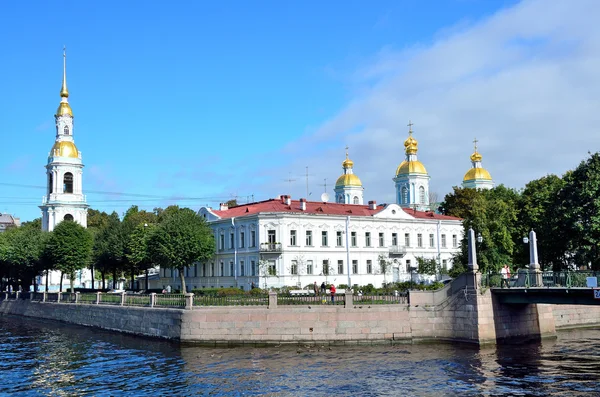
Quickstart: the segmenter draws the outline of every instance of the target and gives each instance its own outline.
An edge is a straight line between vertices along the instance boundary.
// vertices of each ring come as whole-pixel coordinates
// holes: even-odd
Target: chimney
[[[224,211],[228,210],[228,204],[226,203],[220,203],[220,211]]]
[[[292,196],[288,195],[286,197],[286,203],[289,207],[291,204],[291,197]]]
[[[373,200],[368,202],[369,209],[374,210],[376,210],[377,206],[376,203],[377,202]]]
[[[279,196],[282,204],[285,204],[286,202],[287,195],[281,195]]]
[[[302,211],[305,211],[306,209],[306,199],[302,198],[300,200],[300,206]]]

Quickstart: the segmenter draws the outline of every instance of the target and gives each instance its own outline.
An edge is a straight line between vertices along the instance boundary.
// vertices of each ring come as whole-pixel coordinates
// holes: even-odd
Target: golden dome
[[[344,174],[337,179],[335,187],[350,186],[355,186],[362,187],[362,183],[358,177],[354,174]]]
[[[354,163],[353,162],[353,161],[348,158],[347,158],[343,161],[342,166],[344,168],[352,168]]]
[[[482,160],[482,156],[476,150],[470,157],[471,161],[475,162],[480,161]]]
[[[398,167],[396,171],[396,176],[400,175],[418,173],[423,174],[427,174],[426,168],[424,166],[421,162],[416,160],[414,161],[408,161],[404,160]]]
[[[417,140],[412,137],[412,131],[410,131],[410,133],[409,137],[405,140],[404,145],[405,149],[405,153],[409,155],[414,154],[416,154],[418,149],[418,144]]]
[[[58,117],[68,115],[72,117],[73,117],[72,109],[71,108],[68,102],[61,102],[57,110],[56,116]]]
[[[491,176],[488,171],[483,168],[471,168],[465,175],[463,179],[463,181],[477,180],[492,180]]]
[[[50,153],[50,157],[63,157],[78,158],[79,153],[74,143],[70,141],[59,141],[61,142],[56,142],[52,148]]]

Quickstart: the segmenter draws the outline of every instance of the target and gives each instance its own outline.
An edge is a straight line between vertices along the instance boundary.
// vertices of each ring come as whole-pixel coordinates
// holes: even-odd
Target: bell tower
[[[86,202],[86,198],[83,194],[82,179],[83,166],[81,155],[74,143],[73,132],[73,113],[68,101],[69,93],[67,88],[66,73],[66,51],[63,51],[63,79],[60,94],[61,100],[55,116],[56,135],[54,144],[49,153],[46,166],[47,187],[41,207],[42,213],[42,230],[51,232],[59,222],[66,220],[75,221],[87,228],[87,210],[89,206]]]

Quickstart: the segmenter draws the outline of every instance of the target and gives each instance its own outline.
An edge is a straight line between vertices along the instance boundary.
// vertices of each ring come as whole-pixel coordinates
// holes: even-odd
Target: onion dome
[[[482,159],[482,155],[478,152],[477,148],[477,144],[478,140],[476,139],[472,142],[474,142],[474,153],[470,157],[472,164],[472,168],[468,170],[463,179],[463,182],[478,180],[492,181],[492,178],[490,174],[487,170],[483,168],[481,163]]]
[[[427,174],[426,168],[424,166],[421,162],[417,160],[418,142],[413,136],[412,125],[414,124],[409,121],[409,136],[404,143],[406,158],[397,168],[396,172],[396,176],[408,174]]]
[[[336,182],[335,187],[353,186],[362,187],[362,183],[358,177],[353,172],[353,168],[354,162],[348,158],[348,152],[346,152],[346,159],[342,162],[342,166],[344,170],[344,174],[339,177]]]

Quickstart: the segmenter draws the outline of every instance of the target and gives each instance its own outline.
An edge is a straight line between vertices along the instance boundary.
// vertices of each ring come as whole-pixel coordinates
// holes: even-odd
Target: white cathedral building
[[[429,209],[429,176],[424,165],[417,158],[418,144],[409,125],[409,136],[404,143],[405,157],[395,172],[396,203],[377,205],[375,201],[363,202],[364,188],[347,153],[342,165],[343,173],[338,179],[334,189],[336,202],[295,200],[286,195],[263,201],[229,207],[223,204],[217,209],[202,207],[197,213],[206,219],[213,231],[216,245],[216,253],[212,260],[197,264],[185,270],[186,284],[189,289],[232,287],[250,289],[252,285],[263,288],[287,286],[302,287],[323,283],[381,286],[385,282],[423,280],[422,276],[416,274],[417,258],[435,259],[442,268],[449,269],[452,265],[452,256],[458,251],[464,228],[460,219],[435,213]],[[159,286],[180,289],[179,276],[176,270],[160,269]],[[476,172],[472,179],[465,178],[465,183],[475,183],[475,187],[488,186],[491,180],[488,173]],[[472,167],[482,170],[480,154]],[[380,264],[383,260],[388,264],[385,274]]]
[[[63,53],[63,79],[60,94],[61,100],[55,115],[56,134],[54,143],[49,153],[46,166],[46,176],[47,188],[40,207],[42,214],[42,231],[53,231],[57,224],[65,220],[74,221],[87,228],[87,210],[89,206],[86,201],[86,197],[83,193],[83,166],[81,153],[77,148],[74,141],[74,130],[73,113],[68,100],[69,95],[66,78],[66,53]],[[91,286],[91,271],[83,270],[77,274],[75,287]],[[60,271],[51,271],[48,276],[48,289],[57,289],[60,284]],[[39,281],[40,288],[45,288],[46,278],[42,276]]]

